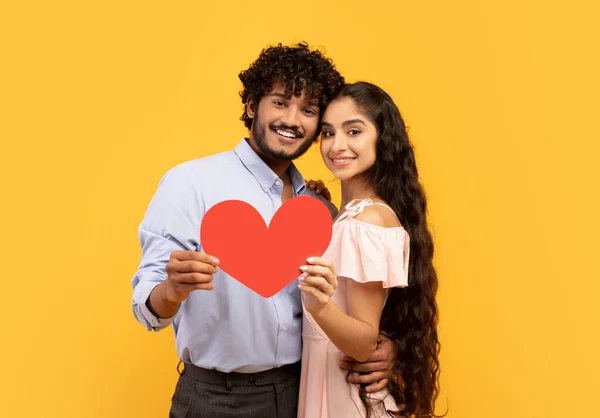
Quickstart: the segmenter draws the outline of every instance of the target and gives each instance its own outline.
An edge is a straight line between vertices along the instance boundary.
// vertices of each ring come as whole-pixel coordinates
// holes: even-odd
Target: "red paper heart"
[[[268,228],[260,214],[248,203],[237,200],[223,201],[210,208],[205,214],[200,230],[201,244],[205,253],[217,257],[220,261],[219,268],[249,288],[266,298],[271,297],[301,275],[300,266],[307,264],[306,259],[311,256],[322,256],[330,243],[332,231],[332,220],[330,212],[324,204],[314,197],[300,196],[287,200],[274,215]]]

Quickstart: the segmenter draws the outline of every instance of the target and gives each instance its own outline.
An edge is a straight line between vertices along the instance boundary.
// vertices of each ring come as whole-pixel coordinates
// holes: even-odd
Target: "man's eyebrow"
[[[286,99],[288,99],[292,96],[290,95],[286,95],[285,93],[277,92],[273,92],[269,94],[269,96],[278,97]],[[307,100],[308,105],[311,106],[319,106],[319,101],[317,100]]]

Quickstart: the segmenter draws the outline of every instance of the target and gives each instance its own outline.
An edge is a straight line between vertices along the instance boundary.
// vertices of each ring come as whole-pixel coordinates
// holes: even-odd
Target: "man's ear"
[[[256,107],[253,100],[252,99],[248,99],[247,106],[247,113],[248,117],[253,119],[255,115],[256,109]]]

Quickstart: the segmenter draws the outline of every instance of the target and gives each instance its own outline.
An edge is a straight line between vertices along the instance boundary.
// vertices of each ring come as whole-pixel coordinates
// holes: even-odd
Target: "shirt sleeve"
[[[141,246],[141,260],[137,270],[132,279],[133,292],[132,305],[134,316],[147,330],[153,330],[157,331],[168,327],[176,317],[164,318],[157,317],[147,308],[146,303],[150,294],[157,285],[167,278],[166,271],[166,266],[173,251],[182,250],[197,250],[199,239],[199,230],[198,217],[200,201],[190,182],[190,176],[184,166],[180,165],[172,169],[163,176],[156,192],[152,199],[138,230],[138,235]]]
[[[352,220],[348,220],[341,223],[336,235],[336,245],[331,257],[339,276],[345,277],[361,283],[380,281],[384,288],[401,287],[408,287],[409,246],[410,242],[408,234],[403,228],[385,228]]]

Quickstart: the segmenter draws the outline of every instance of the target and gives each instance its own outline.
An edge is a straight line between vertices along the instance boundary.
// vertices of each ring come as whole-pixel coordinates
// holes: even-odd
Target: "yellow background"
[[[304,40],[325,50],[350,82],[362,79],[377,83],[390,92],[404,114],[415,146],[422,180],[428,193],[440,283],[442,391],[437,411],[450,410],[449,417],[478,418],[594,416],[598,410],[599,340],[598,207],[599,153],[599,7],[595,1],[361,1],[247,2],[70,1],[4,2],[0,7],[0,93],[2,277],[1,294],[0,417],[166,417],[178,373],[172,330],[149,334],[134,320],[130,306],[132,277],[140,257],[137,227],[161,176],[176,163],[232,148],[246,132],[240,120],[239,74],[267,44]],[[323,166],[316,146],[298,163],[306,177],[326,179],[337,204],[340,188]]]

